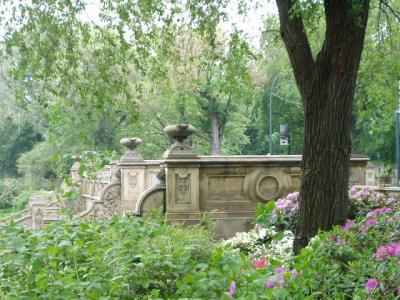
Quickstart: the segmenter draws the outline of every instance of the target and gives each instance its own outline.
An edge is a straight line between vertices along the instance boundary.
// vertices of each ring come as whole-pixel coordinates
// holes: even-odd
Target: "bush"
[[[110,298],[127,299],[142,299],[148,297],[170,298],[176,293],[178,282],[188,274],[202,270],[212,255],[214,241],[211,233],[200,226],[185,228],[179,225],[167,226],[162,222],[130,217],[114,217],[108,224],[97,222],[80,221],[54,223],[39,231],[34,231],[14,226],[5,228],[0,234],[0,253],[2,253],[0,268],[0,297],[24,299],[75,299],[79,298],[90,299]]]
[[[0,209],[11,208],[13,205],[13,199],[18,195],[20,191],[18,183],[16,179],[10,178],[4,178],[0,180]]]
[[[400,214],[399,209],[381,208],[371,212],[363,218],[356,221],[350,221],[344,226],[335,228],[329,232],[322,233],[313,239],[310,245],[297,256],[282,262],[266,257],[251,260],[242,254],[242,261],[235,258],[234,253],[224,252],[217,262],[210,263],[210,267],[191,277],[191,284],[185,283],[185,292],[179,295],[187,298],[192,293],[199,298],[208,299],[225,294],[225,298],[246,299],[372,299],[400,299],[400,279],[399,275],[400,253]],[[221,282],[225,282],[225,286],[220,286]],[[225,264],[230,266],[226,269]]]
[[[33,191],[29,190],[22,190],[18,195],[13,198],[12,205],[15,210],[19,211],[25,209],[30,198],[33,193]]]

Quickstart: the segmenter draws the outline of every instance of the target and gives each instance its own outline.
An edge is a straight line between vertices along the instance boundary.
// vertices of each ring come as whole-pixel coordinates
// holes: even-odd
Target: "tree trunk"
[[[346,221],[348,201],[347,194],[349,171],[349,164],[351,149],[351,124],[352,102],[354,94],[357,74],[363,46],[368,14],[369,0],[359,0],[360,6],[357,10],[351,7],[350,1],[324,1],[326,22],[326,30],[324,44],[316,59],[313,58],[309,42],[304,29],[302,18],[298,15],[290,16],[290,11],[294,1],[288,0],[277,0],[281,26],[281,34],[288,52],[298,87],[302,98],[305,116],[304,145],[302,164],[301,202],[295,235],[294,250],[296,255],[320,229],[325,230],[331,229],[333,225],[342,224]]]
[[[216,111],[211,111],[212,139],[212,155],[221,155],[221,150],[222,130],[221,123],[219,119],[218,112]]]

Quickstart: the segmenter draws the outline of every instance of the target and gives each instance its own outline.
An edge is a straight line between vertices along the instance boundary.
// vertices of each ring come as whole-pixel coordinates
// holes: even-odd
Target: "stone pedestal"
[[[169,221],[184,221],[190,223],[200,221],[199,189],[199,166],[190,164],[182,165],[169,165],[167,160],[166,165],[166,195],[167,199],[166,208],[166,219]]]

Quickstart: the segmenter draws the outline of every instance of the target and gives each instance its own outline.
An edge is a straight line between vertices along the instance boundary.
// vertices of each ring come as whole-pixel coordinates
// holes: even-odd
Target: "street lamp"
[[[295,106],[300,106],[300,104],[296,102],[288,100],[283,98],[277,94],[273,92],[273,91],[275,84],[276,81],[281,74],[280,72],[274,79],[272,83],[269,95],[269,154],[272,155],[272,98],[273,96],[285,102],[291,103],[297,105]],[[290,149],[290,145],[289,144],[289,149]],[[290,150],[289,151],[290,154]]]
[[[273,90],[275,83],[277,79],[281,74],[277,74],[272,83],[271,88],[269,95],[269,154],[272,155],[272,100]]]
[[[396,111],[396,152],[397,174],[397,186],[400,186],[400,143],[400,98],[399,101],[399,107]],[[399,82],[399,95],[400,93],[400,80]]]

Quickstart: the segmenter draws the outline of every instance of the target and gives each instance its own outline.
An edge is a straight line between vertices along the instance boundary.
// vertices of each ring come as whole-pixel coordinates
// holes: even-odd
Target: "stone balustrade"
[[[221,156],[200,156],[186,141],[187,137],[194,133],[196,129],[188,124],[167,125],[165,132],[174,142],[164,154],[162,160],[144,160],[136,149],[143,141],[138,138],[125,138],[120,141],[127,149],[119,161],[115,161],[101,171],[96,173],[96,179],[81,178],[79,174],[80,158],[75,156],[70,176],[79,188],[77,192],[80,196],[77,201],[67,201],[61,206],[68,207],[77,218],[94,218],[107,220],[114,214],[146,215],[150,209],[163,206],[167,222],[199,223],[202,213],[208,212],[216,222],[217,233],[224,237],[231,237],[235,232],[248,230],[252,226],[251,222],[254,217],[257,204],[277,199],[300,189],[301,155]],[[30,213],[20,220],[28,226],[37,228],[46,223],[60,219],[59,212],[60,204],[34,200],[29,207]],[[358,184],[365,184],[367,157],[360,156],[351,158],[350,178],[349,185]],[[65,184],[64,189],[69,190]]]

